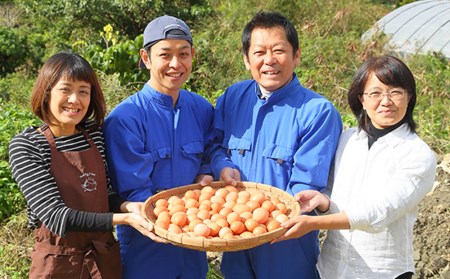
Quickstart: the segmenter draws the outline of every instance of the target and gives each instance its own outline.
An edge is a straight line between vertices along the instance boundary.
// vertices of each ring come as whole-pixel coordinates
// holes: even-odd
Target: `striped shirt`
[[[29,127],[11,139],[9,146],[9,162],[11,171],[23,194],[27,203],[28,222],[28,226],[31,230],[37,228],[41,222],[52,232],[58,235],[63,236],[70,231],[112,231],[112,213],[96,213],[79,211],[69,208],[63,202],[54,178],[50,172],[51,162],[51,152],[49,144],[44,135],[38,132],[36,127]],[[90,148],[89,144],[84,137],[82,133],[78,133],[68,136],[55,137],[55,143],[58,151],[82,151]],[[92,130],[92,124],[85,128],[97,147],[106,165],[104,151],[103,134],[100,129]],[[108,177],[108,195],[110,198],[116,195],[111,189]]]

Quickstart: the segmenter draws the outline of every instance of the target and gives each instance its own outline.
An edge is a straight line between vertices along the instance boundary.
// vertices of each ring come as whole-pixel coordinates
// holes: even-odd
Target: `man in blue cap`
[[[194,50],[190,28],[182,20],[166,15],[155,19],[148,24],[144,32],[144,45],[140,52],[140,67],[149,70],[150,78],[140,91],[120,103],[105,120],[104,130],[110,179],[113,186],[122,197],[130,201],[143,202],[161,189],[171,188],[196,182],[206,185],[212,181],[210,167],[207,161],[212,140],[213,107],[205,98],[181,88],[191,73]],[[206,253],[183,248],[168,244],[154,234],[151,238],[145,237],[132,227],[121,225],[116,228],[121,247],[121,256],[123,267],[123,278],[165,278],[190,278],[194,279],[205,278],[208,269]]]

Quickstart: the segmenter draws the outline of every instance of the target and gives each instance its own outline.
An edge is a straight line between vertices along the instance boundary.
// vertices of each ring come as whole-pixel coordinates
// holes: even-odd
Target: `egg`
[[[161,220],[156,220],[155,223],[155,225],[163,229],[167,230],[169,226],[170,222],[167,222],[167,223]]]
[[[263,192],[259,191],[252,193],[251,198],[250,196],[250,201],[255,201],[259,203],[257,204],[262,204],[264,202],[265,198],[265,194]]]
[[[253,211],[253,218],[261,224],[266,222],[269,216],[269,212],[266,209],[262,208],[258,208]]]
[[[260,225],[258,226],[253,230],[253,234],[255,235],[259,235],[263,234],[267,232],[267,230],[264,226]]]
[[[210,216],[209,210],[204,209],[200,209],[197,215],[198,218],[202,220],[209,219],[210,219],[211,215]]]
[[[227,196],[230,192],[225,188],[220,188],[216,190],[215,195],[216,196],[218,196],[224,199],[225,200]]]
[[[236,202],[236,201],[238,197],[238,193],[236,192],[228,192],[230,193],[226,196],[225,200],[228,201],[232,201]]]
[[[221,226],[220,226],[216,223],[214,222],[210,222],[212,223],[208,223],[207,225],[210,229],[210,233],[209,235],[214,237],[218,235],[220,228],[221,230]]]
[[[249,200],[246,204],[249,208],[251,212],[255,209],[260,207],[260,204],[256,201]]]
[[[190,198],[197,200],[198,200],[199,196],[199,192],[198,194],[197,192],[193,190],[189,190],[187,191],[186,191],[184,195],[185,199],[192,199]]]
[[[188,226],[190,231],[193,232],[194,228],[197,224],[203,223],[202,220],[198,219],[196,219],[192,220],[189,224],[189,226]]]
[[[183,227],[187,222],[187,216],[185,212],[176,212],[171,218],[171,223],[176,225],[180,227]]]
[[[228,214],[232,212],[232,209],[227,207],[223,207],[219,212],[219,214],[220,214],[226,217]]]
[[[227,222],[230,224],[234,222],[235,221],[240,221],[241,219],[241,218],[238,213],[234,212],[230,212],[226,217]]]
[[[164,211],[168,212],[168,209],[166,207],[162,206],[156,206],[153,210],[153,212],[155,216],[159,216],[160,213]]]
[[[233,212],[235,212],[239,214],[243,213],[244,212],[250,212],[250,208],[247,205],[238,203],[232,208]]]
[[[223,228],[224,227],[229,227],[229,223],[225,220],[227,219],[218,219],[214,222],[217,224],[221,227]]]
[[[270,221],[267,225],[267,230],[270,232],[276,229],[280,228],[280,224],[277,220],[274,220]]]
[[[247,219],[244,224],[246,228],[249,232],[253,232],[253,231],[259,224],[259,222],[253,219]]]
[[[166,207],[168,206],[168,201],[165,199],[158,199],[155,203],[155,207],[163,206]]]
[[[182,233],[182,229],[178,226],[174,224],[169,224],[168,229],[167,228],[168,232],[176,234]]]
[[[234,186],[232,185],[226,185],[224,188],[228,190],[231,194],[231,192],[236,192],[236,193],[240,191]]]
[[[218,213],[211,215],[211,218],[210,219],[214,222],[215,222],[220,219],[226,220],[225,216],[219,213]]]
[[[289,220],[289,217],[287,215],[280,213],[282,214],[277,215],[275,218],[275,220],[279,222],[279,223],[283,223]]]
[[[279,210],[281,213],[286,214],[287,210],[287,207],[284,203],[280,202],[279,203],[275,203],[275,208]]]
[[[245,229],[245,225],[240,221],[235,221],[230,224],[230,228],[235,235],[241,234]]]
[[[173,205],[169,212],[172,217],[175,213],[180,212],[186,212],[186,209],[184,205],[180,204],[177,204]]]
[[[230,228],[228,227],[222,227],[219,231],[218,235],[219,235],[220,238],[223,238],[223,236],[230,233],[233,234]]]
[[[201,194],[207,193],[211,194],[211,197],[215,192],[214,188],[210,187],[212,186],[203,186],[205,187],[201,188]]]
[[[193,231],[196,236],[201,236],[205,237],[209,236],[210,232],[210,229],[206,224],[200,223],[196,225],[195,226]]]
[[[272,201],[268,200],[264,201],[261,205],[261,209],[262,208],[266,209],[269,213],[273,211],[275,208],[275,206]]]
[[[219,196],[212,196],[210,199],[211,203],[218,203],[222,205],[225,204],[225,199],[223,197]]]
[[[198,200],[197,200],[193,198],[190,198],[186,199],[185,203],[185,207],[186,209],[191,208],[197,208],[199,207],[199,203]]]

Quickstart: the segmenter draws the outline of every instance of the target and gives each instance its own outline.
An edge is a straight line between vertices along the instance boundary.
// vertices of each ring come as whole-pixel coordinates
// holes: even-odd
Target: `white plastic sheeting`
[[[394,10],[386,15],[377,22],[372,28],[362,35],[363,41],[368,41],[375,33],[382,32],[390,37],[387,48],[394,50],[401,53],[419,53],[440,52],[446,57],[450,59],[450,0],[424,0],[411,3]]]

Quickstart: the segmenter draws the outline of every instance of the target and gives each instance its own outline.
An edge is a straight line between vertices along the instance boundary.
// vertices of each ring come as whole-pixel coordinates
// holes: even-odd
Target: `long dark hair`
[[[348,103],[358,122],[358,127],[364,131],[369,132],[370,119],[364,110],[360,98],[364,91],[365,86],[370,75],[374,73],[379,80],[386,85],[405,89],[410,98],[408,104],[406,113],[403,120],[408,126],[411,131],[415,132],[416,128],[416,124],[413,118],[413,112],[416,102],[416,85],[414,77],[409,68],[398,58],[388,55],[383,55],[385,56],[373,57],[364,62],[355,75],[348,93]]]

